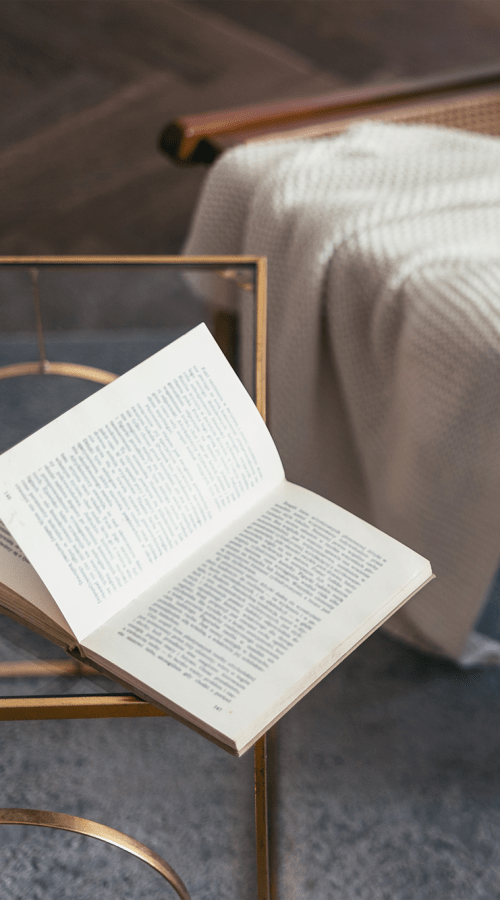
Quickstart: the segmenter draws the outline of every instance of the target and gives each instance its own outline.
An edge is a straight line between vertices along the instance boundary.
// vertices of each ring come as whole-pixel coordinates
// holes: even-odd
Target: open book
[[[80,656],[235,754],[241,754],[342,659],[432,577],[429,563],[416,553],[332,503],[286,481],[277,450],[258,411],[204,325],[198,327],[0,456],[0,606],[8,613]]]

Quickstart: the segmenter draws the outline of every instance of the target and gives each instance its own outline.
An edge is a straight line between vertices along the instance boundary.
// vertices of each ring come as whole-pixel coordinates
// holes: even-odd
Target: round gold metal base
[[[92,837],[101,841],[117,846],[146,863],[161,875],[174,889],[181,900],[191,900],[190,894],[182,881],[177,874],[160,856],[138,841],[114,829],[86,819],[63,814],[44,811],[15,808],[0,809],[0,825],[9,824],[39,826],[68,831]]]
[[[0,379],[12,378],[27,375],[59,375],[78,378],[102,384],[107,384],[115,380],[118,376],[112,373],[96,368],[78,364],[58,362],[50,362],[45,359],[43,361],[27,362],[8,365],[0,368]]]

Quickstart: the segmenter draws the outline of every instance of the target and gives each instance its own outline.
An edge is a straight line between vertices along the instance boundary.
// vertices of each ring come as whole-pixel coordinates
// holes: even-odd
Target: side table
[[[23,381],[27,394],[6,399],[7,409],[14,410],[20,422],[8,423],[1,452],[46,421],[73,405],[97,385],[105,384],[201,320],[205,320],[254,399],[261,414],[265,419],[266,319],[266,258],[245,256],[189,257],[6,257],[0,258],[0,284],[8,305],[3,320],[12,332],[25,331],[25,308],[31,308],[37,336],[32,346],[6,332],[0,335],[0,399],[3,388]],[[47,654],[36,645],[37,637],[25,629],[27,650],[22,660],[8,640],[0,645],[0,720],[58,719],[162,716],[166,714],[100,677],[89,667],[67,657],[56,648],[50,660],[37,657]],[[189,900],[187,888],[167,863],[143,845],[117,831],[77,817],[34,810],[0,809],[0,824],[38,825],[85,834],[123,848],[155,868],[174,888],[181,900]],[[265,734],[254,747],[255,813],[258,900],[275,898],[274,875],[272,871],[269,798],[272,794],[268,770],[269,739]],[[97,685],[89,693],[36,692],[41,679],[73,676],[93,678]],[[58,383],[67,387],[56,391],[55,404],[34,401],[34,414],[21,397],[32,397],[31,384],[53,384],[52,375],[66,376]],[[202,281],[205,293],[208,280],[214,301],[211,309],[197,299],[196,287]],[[121,345],[116,326],[126,326],[128,335]],[[110,357],[118,366],[101,363]],[[19,353],[30,355],[20,361]],[[30,689],[24,693],[26,680]]]

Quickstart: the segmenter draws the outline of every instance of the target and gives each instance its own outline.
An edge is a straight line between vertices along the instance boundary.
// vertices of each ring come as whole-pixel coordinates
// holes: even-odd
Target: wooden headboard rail
[[[382,112],[407,108],[418,102],[440,103],[477,93],[483,95],[500,90],[500,64],[498,66],[443,74],[417,81],[383,85],[372,85],[305,98],[242,107],[205,113],[181,116],[170,122],[159,136],[159,148],[178,163],[211,163],[224,149],[249,140],[255,140],[309,127],[327,126],[345,120]]]

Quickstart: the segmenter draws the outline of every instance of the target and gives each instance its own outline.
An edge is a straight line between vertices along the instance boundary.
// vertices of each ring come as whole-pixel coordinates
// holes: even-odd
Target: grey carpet
[[[462,671],[447,662],[427,658],[376,633],[286,716],[280,725],[279,897],[289,900],[491,900],[500,897],[500,670]],[[252,900],[256,897],[253,826],[252,753],[236,760],[174,720],[148,719],[1,723],[0,728],[0,805],[47,809],[88,817],[129,833],[159,852],[177,869],[195,900]],[[24,827],[0,827],[0,898],[23,898],[157,900],[175,895],[159,876],[118,850],[79,836]],[[134,351],[115,337],[92,335],[79,347],[88,362],[116,370],[157,349],[147,335],[133,335]],[[3,448],[17,436],[3,424],[17,411],[19,434],[53,413],[55,400],[38,397],[28,413],[26,396],[20,392],[0,408]],[[2,624],[2,652],[7,658],[58,653],[6,619]],[[52,689],[62,691],[89,687],[60,678]],[[46,682],[28,683],[25,690],[46,691]],[[28,383],[19,378],[8,390],[24,391]],[[3,344],[4,355],[19,350],[12,341]],[[62,405],[76,401],[73,395],[57,398]],[[90,690],[104,689],[99,679]],[[70,382],[61,379],[54,391]],[[75,351],[80,338],[70,340]],[[68,345],[57,348],[67,355]]]

